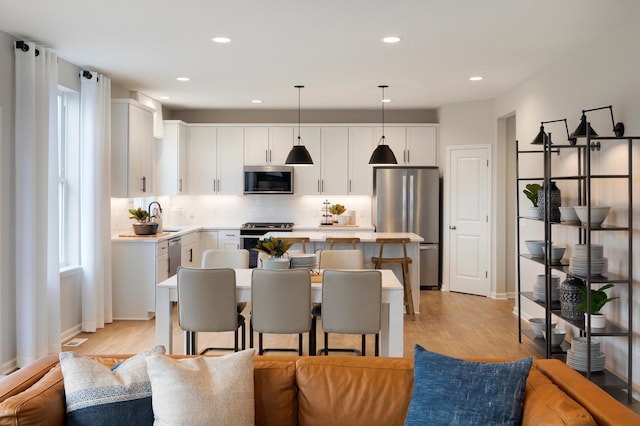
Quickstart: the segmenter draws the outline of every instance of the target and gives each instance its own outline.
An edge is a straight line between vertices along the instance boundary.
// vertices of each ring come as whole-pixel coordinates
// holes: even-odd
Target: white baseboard
[[[80,333],[81,333],[81,324],[79,324],[67,330],[62,333],[61,338],[61,342],[65,342],[69,340]]]
[[[17,368],[17,360],[18,359],[14,358],[0,365],[0,380],[2,377],[1,375],[5,375],[10,373],[16,370]]]

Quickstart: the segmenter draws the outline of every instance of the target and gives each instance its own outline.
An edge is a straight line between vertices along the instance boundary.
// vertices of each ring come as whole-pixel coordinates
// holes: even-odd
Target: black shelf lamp
[[[369,164],[374,165],[380,165],[397,164],[396,158],[393,152],[390,148],[389,145],[385,144],[386,140],[384,133],[384,89],[388,87],[387,85],[379,85],[378,87],[382,89],[382,97],[381,101],[382,105],[382,135],[379,141],[377,146],[370,157]]]
[[[313,161],[311,156],[306,147],[302,143],[300,133],[300,90],[305,86],[299,85],[293,86],[298,89],[298,129],[297,144],[294,144],[288,155],[286,159],[285,164],[289,165],[300,166],[313,165]]]
[[[624,136],[624,130],[625,132],[624,124],[621,122],[616,123],[614,119],[613,113],[611,105],[597,108],[582,110],[582,115],[580,121],[580,123],[576,129],[571,135],[572,138],[583,137],[587,136],[587,126],[588,128],[588,132],[590,136],[598,136],[598,134],[593,130],[589,124],[586,119],[586,113],[588,112],[605,109],[609,108],[614,133],[616,137],[620,137]]]
[[[535,145],[543,145],[546,143],[550,145],[552,144],[551,138],[551,134],[546,134],[544,128],[544,124],[559,122],[564,122],[568,142],[572,145],[576,143],[575,138],[569,137],[568,127],[566,118],[562,119],[547,121],[542,121],[540,126],[540,130],[538,134],[531,143]]]

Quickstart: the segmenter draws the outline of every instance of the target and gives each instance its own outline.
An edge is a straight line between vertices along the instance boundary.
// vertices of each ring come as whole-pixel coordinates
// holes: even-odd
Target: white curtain
[[[81,261],[83,272],[82,295],[82,330],[86,332],[95,332],[97,328],[103,328],[104,324],[112,322],[112,309],[110,231],[110,184],[111,180],[110,167],[111,89],[110,79],[95,72],[84,72],[81,78],[81,154]]]
[[[22,366],[49,353],[57,353],[60,349],[60,302],[58,204],[58,151],[57,106],[58,63],[56,54],[44,48],[37,48],[34,43],[22,42],[24,47],[15,49],[16,90],[15,95],[15,165],[16,173],[15,200],[16,230],[16,323],[17,365]]]

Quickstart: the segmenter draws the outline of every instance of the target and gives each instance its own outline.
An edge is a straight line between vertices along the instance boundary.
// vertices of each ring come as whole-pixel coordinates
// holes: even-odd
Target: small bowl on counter
[[[543,248],[545,241],[543,240],[526,240],[525,243],[527,249],[532,256],[537,257],[541,257],[544,255]]]

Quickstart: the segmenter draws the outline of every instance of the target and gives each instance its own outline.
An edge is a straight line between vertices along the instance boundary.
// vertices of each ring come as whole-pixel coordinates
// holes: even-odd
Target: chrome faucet
[[[147,210],[149,213],[154,222],[158,223],[158,232],[162,232],[162,208],[159,202],[155,201],[152,201],[149,205]],[[152,214],[151,208],[155,203],[157,205]]]

